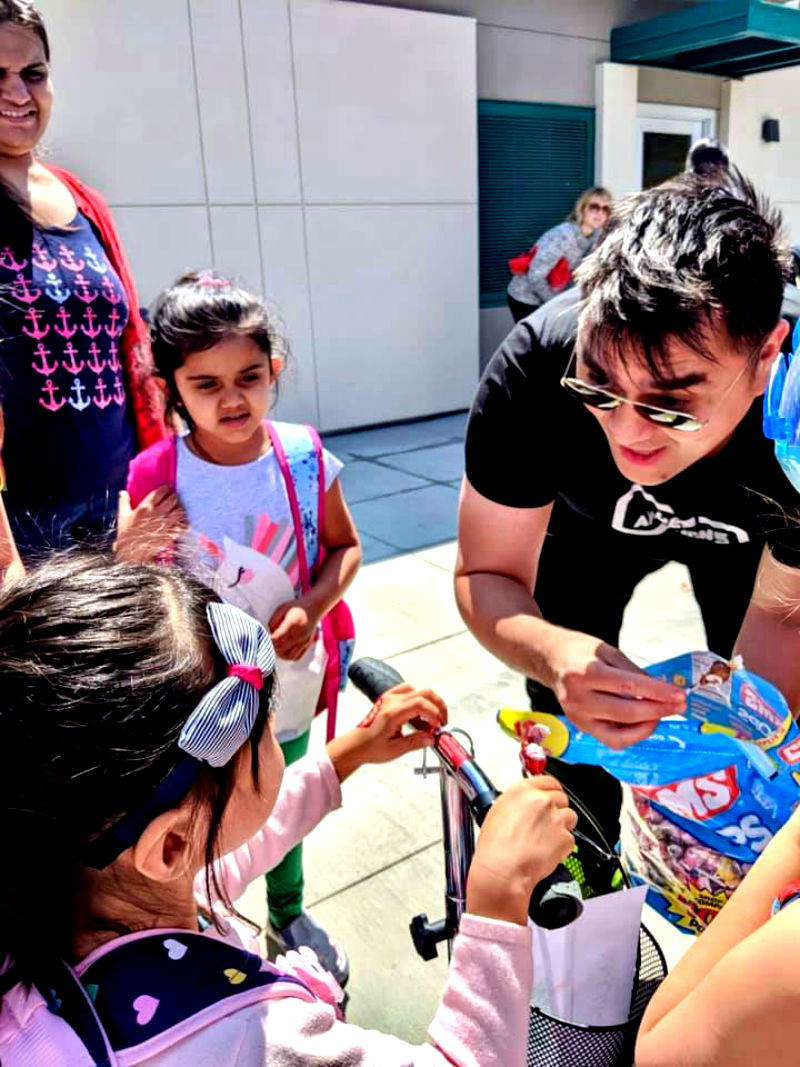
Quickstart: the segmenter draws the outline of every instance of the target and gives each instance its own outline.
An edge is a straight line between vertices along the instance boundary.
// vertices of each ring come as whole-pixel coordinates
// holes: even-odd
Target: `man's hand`
[[[123,560],[140,563],[151,562],[172,548],[176,539],[186,528],[185,514],[175,493],[166,486],[150,492],[135,509],[131,507],[129,495],[125,490],[119,494],[117,536],[113,550]]]
[[[301,659],[309,649],[315,637],[320,617],[303,598],[282,603],[277,607],[269,622],[269,629],[276,654],[282,659],[295,661]]]
[[[685,709],[685,695],[679,688],[647,676],[619,650],[587,634],[564,630],[554,635],[548,660],[551,676],[547,680],[568,717],[577,727],[615,750],[625,748],[650,736],[664,716],[682,713]]]

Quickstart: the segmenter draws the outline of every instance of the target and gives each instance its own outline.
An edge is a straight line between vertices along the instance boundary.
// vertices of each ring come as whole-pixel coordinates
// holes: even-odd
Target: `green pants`
[[[290,851],[277,866],[267,873],[266,878],[269,922],[275,930],[280,930],[301,914],[303,906],[304,879],[303,874],[303,848],[301,842]],[[281,744],[286,766],[290,765],[306,755],[309,746],[310,730],[299,737]]]

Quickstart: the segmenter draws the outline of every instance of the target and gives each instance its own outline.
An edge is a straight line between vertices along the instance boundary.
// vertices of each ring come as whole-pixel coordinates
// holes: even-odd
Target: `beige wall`
[[[725,81],[723,91],[724,102],[722,136],[728,145],[732,158],[760,189],[772,198],[783,210],[788,232],[793,242],[800,245],[800,113],[796,104],[800,94],[800,68],[796,67],[749,77],[740,81]],[[761,138],[762,121],[768,117],[780,120],[780,142],[767,144]]]
[[[657,103],[707,108],[719,110],[721,106],[723,79],[717,76],[649,67],[638,67],[638,98],[639,102]]]
[[[111,204],[146,302],[184,270],[211,264],[270,296],[284,315],[296,357],[282,389],[279,413],[333,429],[458,409],[469,402],[478,368],[475,24],[473,20],[324,0],[40,0],[53,40],[57,102],[49,140],[52,158],[100,189]]]
[[[684,0],[505,0],[366,0],[367,3],[448,12],[477,19],[478,67],[478,96],[487,99],[554,103],[592,107],[595,102],[595,65],[609,57],[609,37],[612,27],[687,7]]]

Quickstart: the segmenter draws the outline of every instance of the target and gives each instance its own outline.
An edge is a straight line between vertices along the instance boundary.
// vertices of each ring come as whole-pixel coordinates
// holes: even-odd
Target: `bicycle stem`
[[[452,948],[452,940],[459,927],[462,915],[466,909],[466,891],[468,874],[475,847],[474,822],[481,825],[489,809],[499,793],[485,774],[463,747],[450,733],[442,731],[437,734],[433,748],[442,765],[440,781],[446,884],[446,914],[445,929],[448,942],[448,955]]]

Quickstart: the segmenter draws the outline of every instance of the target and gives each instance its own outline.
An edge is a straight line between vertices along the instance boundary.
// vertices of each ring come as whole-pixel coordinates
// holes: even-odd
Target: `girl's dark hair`
[[[0,886],[0,960],[13,960],[23,981],[32,982],[40,969],[58,958],[69,959],[85,870],[81,861],[90,843],[104,830],[148,800],[182,755],[176,743],[187,717],[208,689],[225,676],[225,666],[211,636],[205,608],[215,595],[183,573],[153,565],[130,565],[102,555],[72,553],[57,557],[0,591],[0,832],[7,864]],[[205,851],[207,889],[227,901],[211,865],[217,857],[220,822],[233,789],[238,760],[218,769],[204,766],[193,792],[197,809],[210,813]],[[269,677],[261,691],[261,711],[250,739],[252,774],[258,788],[258,746],[269,712],[273,683]]]
[[[34,222],[28,205],[7,182],[0,180],[0,229],[3,233],[4,242],[14,245],[20,241],[29,240],[31,228]],[[35,5],[29,0],[0,0],[0,25],[8,23],[32,30],[40,39],[48,63],[51,56],[49,39],[43,17]]]
[[[150,336],[155,375],[165,381],[167,416],[175,412],[191,426],[191,420],[181,400],[175,382],[175,373],[189,354],[207,350],[224,341],[241,337],[249,338],[267,355],[272,370],[273,356],[288,357],[288,345],[279,317],[258,297],[214,271],[204,270],[184,274],[177,282],[158,297],[150,312]]]

